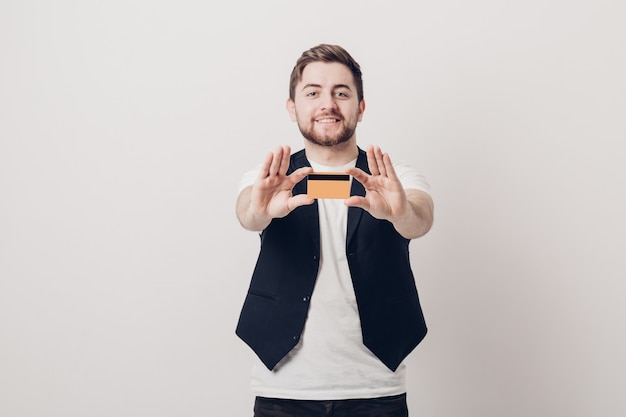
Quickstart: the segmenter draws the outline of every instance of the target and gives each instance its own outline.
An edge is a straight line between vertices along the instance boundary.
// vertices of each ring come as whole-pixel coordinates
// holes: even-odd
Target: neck
[[[322,165],[333,166],[343,165],[357,158],[358,154],[358,148],[356,144],[356,138],[353,136],[350,140],[341,144],[332,146],[323,146],[317,145],[307,140],[304,142],[307,159],[311,160]]]

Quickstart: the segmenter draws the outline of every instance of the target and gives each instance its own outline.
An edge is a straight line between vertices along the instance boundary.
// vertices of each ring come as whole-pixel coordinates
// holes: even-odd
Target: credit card
[[[350,197],[350,175],[344,173],[332,172],[319,172],[317,173],[312,173],[307,175],[307,194],[309,198],[318,199],[346,199]]]

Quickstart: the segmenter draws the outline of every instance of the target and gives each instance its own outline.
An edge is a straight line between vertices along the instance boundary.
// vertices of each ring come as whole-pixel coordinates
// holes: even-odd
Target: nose
[[[325,93],[327,94],[323,94],[322,99],[320,102],[321,110],[335,110],[337,107],[336,99],[334,95],[331,93]]]

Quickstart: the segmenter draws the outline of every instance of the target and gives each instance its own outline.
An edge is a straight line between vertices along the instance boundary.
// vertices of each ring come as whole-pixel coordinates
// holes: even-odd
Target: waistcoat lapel
[[[314,243],[315,247],[318,251],[317,255],[319,256],[320,248],[319,215],[317,199],[313,204],[299,207],[297,211],[299,215],[303,216],[305,224],[306,224]],[[302,150],[293,155],[289,170],[289,174],[299,168],[311,166],[305,154],[304,150]],[[305,178],[295,185],[292,191],[292,195],[307,194],[307,179]]]
[[[346,243],[347,248],[356,230],[364,210],[357,207],[348,207],[348,221]],[[372,174],[371,173],[368,167],[366,153],[359,148],[359,153],[356,164],[356,167],[362,170],[368,174]],[[353,178],[350,195],[353,196],[365,196],[366,192],[364,186],[359,182]]]

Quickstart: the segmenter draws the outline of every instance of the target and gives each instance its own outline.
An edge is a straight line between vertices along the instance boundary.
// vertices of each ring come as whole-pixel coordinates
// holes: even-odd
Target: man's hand
[[[308,198],[306,194],[292,196],[292,188],[309,173],[312,172],[312,168],[308,167],[298,169],[289,175],[286,174],[289,167],[290,157],[290,146],[283,146],[277,148],[273,153],[269,153],[262,165],[258,176],[253,185],[245,189],[241,192],[237,202],[237,217],[244,228],[255,231],[260,231],[266,228],[273,218],[282,218],[298,207],[303,205],[312,204],[315,200]]]
[[[431,197],[423,191],[414,189],[404,190],[401,183],[396,174],[388,154],[383,154],[379,147],[368,146],[367,152],[368,163],[371,175],[357,168],[349,168],[346,172],[362,183],[366,191],[365,197],[353,196],[345,201],[345,205],[359,207],[367,211],[375,218],[390,221],[401,235],[408,239],[419,237],[428,232],[432,224],[433,218],[433,203]]]

